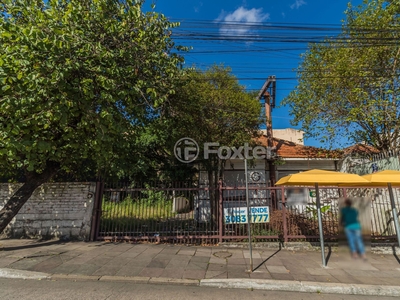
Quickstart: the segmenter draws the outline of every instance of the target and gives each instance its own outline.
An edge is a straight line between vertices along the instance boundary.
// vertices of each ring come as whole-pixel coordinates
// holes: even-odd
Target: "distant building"
[[[274,129],[272,130],[273,136],[274,138],[291,142],[301,145],[304,145],[304,139],[303,141],[304,132],[296,129],[291,128],[287,128],[285,129]],[[262,129],[263,134],[266,134],[266,129]]]

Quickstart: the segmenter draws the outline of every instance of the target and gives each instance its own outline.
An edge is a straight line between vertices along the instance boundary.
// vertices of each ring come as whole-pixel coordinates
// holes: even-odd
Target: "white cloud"
[[[231,24],[222,24],[220,30],[220,34],[235,35],[241,35],[245,34],[251,30],[251,27],[245,25],[250,25],[253,23],[261,22],[270,18],[270,15],[267,13],[263,13],[262,8],[257,9],[255,8],[249,9],[249,10],[243,7],[240,7],[231,13],[227,13],[223,10],[220,15],[217,19],[218,22],[226,22]]]
[[[194,10],[197,14],[199,12],[201,7],[203,6],[203,2],[199,2],[197,6],[194,7]]]
[[[303,0],[296,0],[295,3],[293,3],[290,7],[291,9],[295,9],[295,8],[297,9],[302,6],[308,4]]]

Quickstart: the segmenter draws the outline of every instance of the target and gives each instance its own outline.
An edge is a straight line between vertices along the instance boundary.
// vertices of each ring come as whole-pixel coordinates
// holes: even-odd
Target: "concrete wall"
[[[47,183],[38,188],[33,194],[7,228],[3,234],[3,237],[9,237],[18,238],[22,237],[35,238],[50,238],[73,239],[88,240],[90,235],[91,219],[93,208],[96,183]],[[22,185],[4,183],[0,185],[0,208],[2,208],[11,195]]]
[[[288,141],[295,142],[293,143],[304,145],[304,139],[303,141],[304,133],[305,132],[295,129],[291,128],[288,128],[284,129],[273,129],[273,137],[276,138]],[[265,134],[266,134],[266,130],[264,129],[260,130]]]

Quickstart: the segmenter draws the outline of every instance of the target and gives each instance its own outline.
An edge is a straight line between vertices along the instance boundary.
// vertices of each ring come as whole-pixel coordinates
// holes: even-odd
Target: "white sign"
[[[224,216],[225,224],[239,224],[248,223],[247,214],[247,207],[233,207],[231,208],[224,208]],[[259,206],[255,207],[250,207],[250,223],[269,223],[270,219],[269,208],[268,206]]]

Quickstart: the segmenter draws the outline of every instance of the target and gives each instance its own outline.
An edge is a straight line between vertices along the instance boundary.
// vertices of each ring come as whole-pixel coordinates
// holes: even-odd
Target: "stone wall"
[[[37,189],[35,191],[3,233],[1,237],[24,238],[53,238],[70,239],[89,240],[96,183],[48,183],[43,185]],[[11,195],[22,185],[3,183],[0,186],[0,208],[2,208]]]

